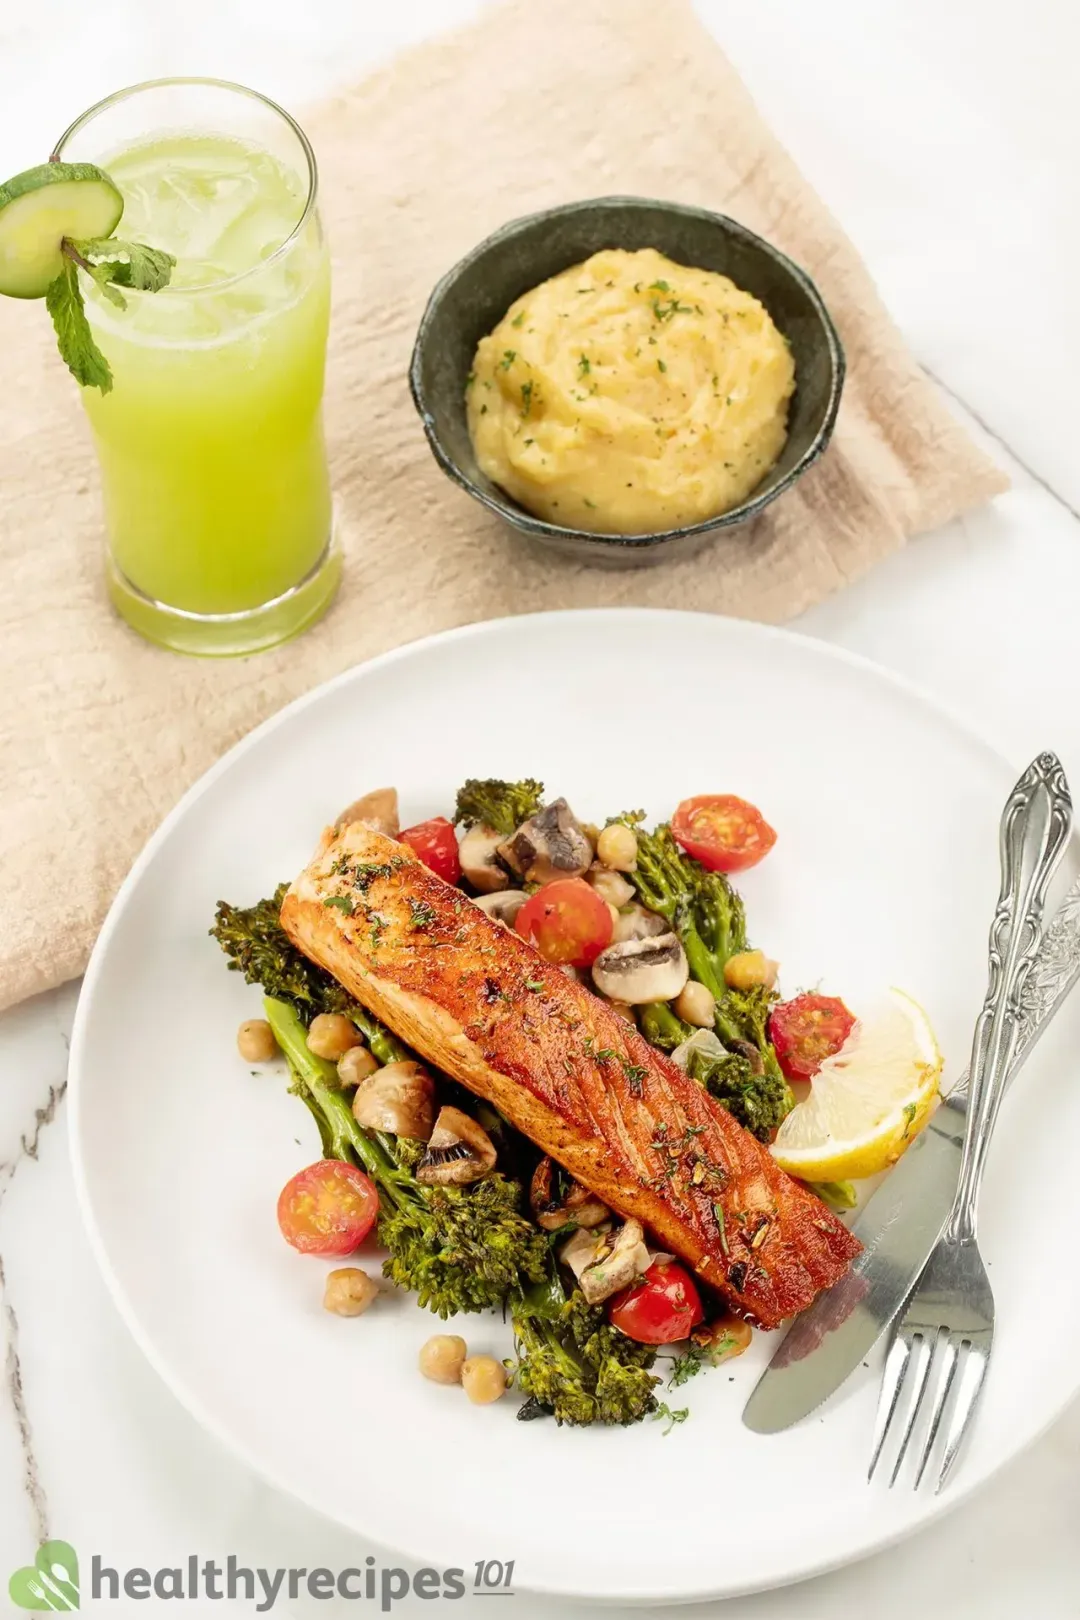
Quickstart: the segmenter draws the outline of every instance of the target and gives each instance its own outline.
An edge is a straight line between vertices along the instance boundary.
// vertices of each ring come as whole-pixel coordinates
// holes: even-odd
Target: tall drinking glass
[[[113,603],[131,626],[151,640],[180,651],[210,655],[249,654],[300,633],[325,611],[340,577],[321,413],[329,307],[329,261],[318,215],[315,154],[301,128],[284,110],[255,92],[222,81],[182,79],[149,82],[121,91],[86,111],[61,137],[55,157],[95,163],[107,171],[125,198],[118,236],[167,250],[178,259],[169,286],[156,294],[125,290],[126,310],[116,309],[84,273],[81,282],[94,337],[114,372],[112,392],[82,391],[100,462],[106,519],[108,584]]]

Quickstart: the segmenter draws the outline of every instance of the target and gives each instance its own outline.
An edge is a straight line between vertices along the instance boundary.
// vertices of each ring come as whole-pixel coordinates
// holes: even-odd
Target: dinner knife
[[[751,1430],[764,1434],[780,1432],[805,1417],[835,1392],[871,1350],[913,1287],[948,1218],[958,1180],[966,1112],[968,1076],[966,1072],[860,1213],[852,1228],[865,1247],[846,1275],[796,1318],[748,1400],[742,1419]],[[1080,976],[1080,880],[1069,891],[1045,930],[1024,990],[1020,1034],[1009,1076],[1009,1085]]]

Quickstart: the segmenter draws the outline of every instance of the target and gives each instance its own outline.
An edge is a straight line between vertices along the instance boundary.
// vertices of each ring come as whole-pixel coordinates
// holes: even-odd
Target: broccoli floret
[[[687,1072],[704,1085],[709,1092],[736,1120],[762,1142],[770,1141],[779,1125],[794,1105],[794,1097],[782,1074],[763,1071],[749,1056],[735,1052],[726,1052],[720,1057],[695,1049],[688,1054]]]
[[[454,822],[469,827],[480,824],[508,838],[526,821],[538,813],[543,801],[543,783],[528,778],[515,783],[494,779],[468,779],[457,794]]]
[[[521,1212],[521,1185],[496,1172],[469,1186],[426,1186],[412,1174],[424,1147],[361,1128],[338,1086],[335,1066],[310,1052],[302,1020],[294,1007],[268,996],[265,1001],[266,1016],[289,1063],[294,1088],[318,1120],[325,1155],[358,1165],[375,1180],[380,1194],[379,1238],[390,1254],[383,1271],[393,1282],[418,1294],[419,1302],[443,1317],[503,1305],[511,1291],[545,1276],[548,1248],[546,1237]]]
[[[370,1014],[366,1012],[330,974],[307,959],[291,942],[280,924],[280,908],[288,885],[280,884],[273,896],[244,909],[222,901],[217,904],[214,927],[210,931],[228,958],[229,969],[241,972],[248,983],[258,986],[268,995],[291,1006],[306,1026],[317,1013],[332,1012],[351,1017],[364,1036],[377,1060],[383,1064],[412,1057],[410,1050]]]
[[[656,1408],[655,1387],[660,1381],[649,1372],[656,1355],[651,1347],[635,1343],[608,1325],[601,1309],[589,1306],[578,1289],[567,1298],[552,1260],[543,1281],[512,1296],[511,1309],[517,1355],[516,1375],[519,1388],[529,1397],[518,1415],[526,1419],[538,1416],[540,1409],[553,1415],[557,1422],[581,1426],[596,1423],[627,1425],[641,1420]]]

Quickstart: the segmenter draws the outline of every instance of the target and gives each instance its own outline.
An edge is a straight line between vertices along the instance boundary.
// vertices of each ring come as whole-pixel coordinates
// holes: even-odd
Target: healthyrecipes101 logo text
[[[460,1600],[469,1590],[475,1594],[513,1596],[514,1560],[479,1560],[471,1570],[423,1568],[411,1573],[399,1567],[379,1566],[373,1556],[365,1558],[363,1567],[341,1569],[294,1567],[271,1570],[241,1566],[233,1555],[223,1565],[191,1555],[179,1565],[157,1569],[132,1568],[122,1572],[92,1555],[88,1596],[97,1601],[127,1599],[244,1599],[255,1603],[256,1612],[265,1613],[280,1599],[296,1600],[302,1595],[317,1599],[345,1598],[375,1604],[385,1613],[411,1593],[422,1599]],[[73,1611],[80,1607],[79,1559],[73,1547],[64,1541],[50,1540],[40,1545],[34,1563],[16,1571],[9,1580],[9,1594],[16,1605],[27,1610]]]

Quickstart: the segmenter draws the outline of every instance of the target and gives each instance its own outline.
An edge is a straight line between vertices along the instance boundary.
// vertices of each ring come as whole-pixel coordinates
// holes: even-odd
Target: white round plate
[[[1075,1177],[1060,1161],[1063,1143],[1080,1140],[1080,1087],[1074,1081],[1080,1002],[1062,1012],[1005,1107],[985,1186],[983,1236],[998,1304],[999,1331],[981,1415],[955,1483],[942,1498],[866,1485],[868,1438],[879,1379],[876,1357],[819,1415],[772,1439],[745,1430],[740,1409],[777,1341],[761,1334],[749,1354],[666,1397],[691,1417],[667,1434],[657,1421],[614,1432],[515,1422],[516,1397],[483,1409],[417,1375],[417,1349],[438,1323],[401,1295],[356,1320],[336,1319],[320,1307],[325,1263],[296,1255],[279,1239],[274,1206],[284,1180],[319,1154],[313,1123],[276,1068],[254,1074],[236,1056],[235,1026],[261,1006],[206,935],[219,897],[248,904],[298,872],[326,821],[365,788],[396,782],[407,822],[449,811],[466,775],[539,776],[588,820],[638,805],[659,818],[694,791],[736,791],[759,804],[780,835],[769,860],[742,880],[753,939],[781,960],[785,991],[819,983],[858,1005],[890,983],[905,987],[930,1010],[953,1078],[962,1069],[985,982],[986,934],[997,890],[997,817],[1017,772],[923,697],[873,666],[784,632],[697,615],[628,610],[540,615],[486,624],[427,640],[353,670],[285,710],[241,743],[194,787],[147,846],[113,906],[88,970],[71,1052],[74,1160],[87,1224],[119,1307],[152,1364],[197,1419],[266,1479],[325,1515],[429,1565],[470,1569],[477,1559],[515,1560],[514,1586],[575,1597],[662,1602],[735,1594],[792,1581],[882,1548],[960,1501],[1036,1435],[1077,1391],[1080,1291],[1075,1289]],[[457,1320],[472,1349],[506,1353],[509,1334],[493,1316]]]

